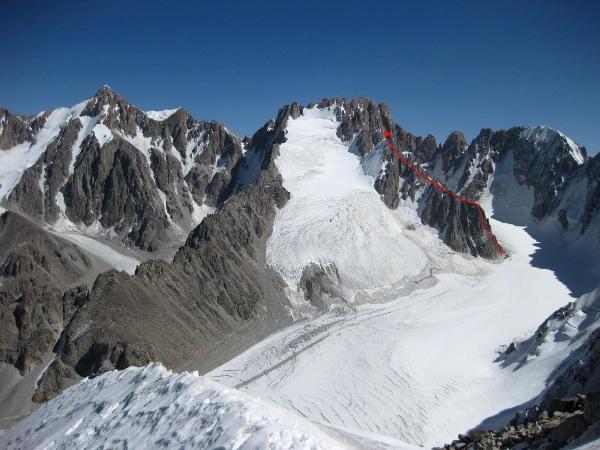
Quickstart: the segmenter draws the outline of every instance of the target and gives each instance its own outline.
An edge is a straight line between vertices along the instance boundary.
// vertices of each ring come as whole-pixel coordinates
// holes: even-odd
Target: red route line
[[[424,172],[415,167],[405,158],[399,153],[390,141],[389,138],[392,134],[386,129],[385,134],[386,142],[399,161],[403,163],[418,176],[439,190],[465,203],[476,207],[482,222],[485,231],[496,247],[501,256],[503,255],[503,251],[496,238],[488,227],[482,207],[478,203],[460,196],[453,192],[447,189],[431,178]]]

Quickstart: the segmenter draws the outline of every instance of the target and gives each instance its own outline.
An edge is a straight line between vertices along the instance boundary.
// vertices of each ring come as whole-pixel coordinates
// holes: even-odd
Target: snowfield
[[[68,121],[74,117],[78,117],[85,107],[87,100],[69,108],[58,108],[52,111],[48,116],[42,128],[35,137],[32,142],[25,142],[7,150],[0,151],[0,201],[9,195],[12,190],[18,183],[24,171],[35,163],[45,150],[49,143],[53,141]]]
[[[259,448],[280,449],[341,449],[346,447],[323,432],[315,425],[266,401],[250,397],[244,393],[222,386],[194,373],[173,374],[157,363],[141,368],[132,368],[108,373],[92,380],[86,379],[43,406],[30,416],[0,436],[0,449],[24,449],[121,448],[172,448],[255,449]]]
[[[209,374],[212,379],[233,386],[298,412],[310,419],[333,427],[348,428],[386,435],[417,445],[432,446],[451,441],[457,434],[477,425],[483,419],[532,399],[544,389],[546,378],[565,354],[560,345],[517,371],[494,362],[501,347],[517,337],[527,337],[551,313],[571,300],[565,286],[558,282],[550,271],[533,268],[529,265],[529,253],[533,252],[535,242],[519,227],[493,222],[495,232],[512,255],[500,266],[455,255],[443,272],[435,273],[436,284],[432,287],[420,289],[386,304],[357,306],[355,313],[332,312],[313,321],[302,321],[260,343]]]
[[[165,120],[180,109],[181,108],[175,108],[175,109],[156,111],[150,110],[152,111],[145,111],[145,114],[150,118],[157,121],[161,121]]]

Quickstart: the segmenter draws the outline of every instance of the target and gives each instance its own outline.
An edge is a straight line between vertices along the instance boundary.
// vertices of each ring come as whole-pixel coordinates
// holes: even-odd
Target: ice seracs
[[[324,265],[335,264],[349,300],[353,300],[356,290],[381,288],[397,282],[405,277],[419,274],[429,261],[424,251],[406,236],[405,226],[409,223],[410,213],[402,209],[394,211],[386,207],[373,187],[374,177],[366,174],[360,158],[350,151],[350,143],[343,143],[336,134],[337,122],[334,108],[305,108],[302,115],[295,119],[289,118],[287,126],[287,141],[280,146],[280,153],[275,162],[283,178],[283,185],[292,195],[286,206],[277,212],[272,234],[267,243],[267,263],[282,275],[291,289],[296,290],[304,268],[311,263]]]

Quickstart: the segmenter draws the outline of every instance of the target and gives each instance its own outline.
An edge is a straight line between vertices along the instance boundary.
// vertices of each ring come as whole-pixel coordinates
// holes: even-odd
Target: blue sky
[[[369,97],[389,105],[397,123],[414,133],[443,139],[456,128],[472,139],[482,127],[505,128],[515,125],[547,124],[563,131],[594,154],[600,150],[600,2],[568,1],[508,1],[490,2],[444,1],[428,2],[320,1],[226,2],[110,1],[92,2],[4,0],[0,9],[3,55],[0,67],[0,105],[19,113],[31,114],[54,107],[74,104],[92,95],[105,82],[142,109],[167,109],[183,105],[199,119],[218,119],[240,135],[251,134],[284,105],[293,101],[304,103],[326,97]]]

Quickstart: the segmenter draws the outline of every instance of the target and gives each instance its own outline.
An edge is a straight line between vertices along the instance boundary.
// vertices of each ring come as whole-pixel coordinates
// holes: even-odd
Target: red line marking
[[[477,208],[483,227],[486,233],[495,245],[500,255],[503,256],[503,251],[496,238],[488,227],[482,207],[478,203],[460,196],[444,187],[427,175],[426,173],[415,167],[405,158],[398,152],[389,139],[391,135],[390,131],[386,130],[385,133],[385,139],[387,144],[399,161],[403,163],[419,177],[442,192],[443,192],[465,203]]]

